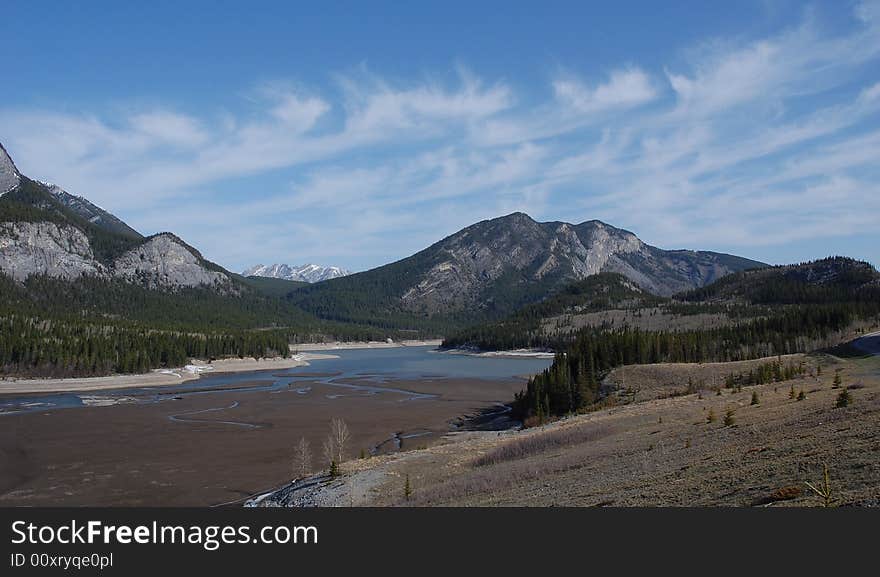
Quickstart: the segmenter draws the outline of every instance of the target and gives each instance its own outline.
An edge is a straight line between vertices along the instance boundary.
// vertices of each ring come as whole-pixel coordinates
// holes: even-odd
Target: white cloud
[[[660,246],[751,251],[781,243],[874,231],[878,206],[880,84],[865,74],[865,62],[874,66],[880,54],[880,32],[874,18],[876,3],[859,6],[857,25],[846,34],[829,34],[809,15],[796,25],[766,38],[706,41],[680,61],[654,71],[633,65],[588,78],[567,74],[553,78],[543,92],[481,78],[463,69],[455,81],[394,82],[363,71],[339,77],[324,91],[277,85],[258,87],[255,99],[245,109],[193,116],[161,107],[119,117],[0,109],[0,135],[24,173],[54,181],[105,206],[145,230],[174,229],[214,259],[235,269],[259,260],[319,260],[356,268],[406,256],[471,222],[523,209],[537,217],[574,221],[598,218],[626,227]]]
[[[134,115],[130,118],[130,124],[135,133],[143,135],[146,140],[156,145],[170,145],[190,148],[203,145],[207,140],[207,134],[199,125],[198,120],[184,115],[166,111],[153,111]]]
[[[613,109],[633,107],[644,104],[656,98],[657,93],[647,74],[638,68],[629,68],[612,72],[608,81],[591,88],[586,86],[578,80],[570,78],[557,80],[553,85],[556,97],[566,104],[583,113],[592,113],[601,112]]]

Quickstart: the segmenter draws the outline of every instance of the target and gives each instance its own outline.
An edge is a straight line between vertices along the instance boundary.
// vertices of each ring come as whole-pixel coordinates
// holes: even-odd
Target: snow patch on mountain
[[[243,276],[254,276],[276,278],[294,281],[313,283],[341,277],[351,274],[348,270],[338,267],[327,267],[314,264],[307,264],[299,266],[292,266],[285,264],[280,264],[264,265],[260,264],[243,271]]]

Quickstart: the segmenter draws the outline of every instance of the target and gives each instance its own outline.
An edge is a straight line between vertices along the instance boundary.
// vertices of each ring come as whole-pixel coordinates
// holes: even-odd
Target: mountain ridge
[[[234,293],[239,290],[233,275],[224,269],[204,259],[198,251],[170,232],[144,237],[120,219],[82,197],[72,195],[59,186],[30,179],[20,174],[5,149],[0,143],[0,185],[13,184],[0,195],[0,270],[19,283],[39,274],[72,282],[83,275],[109,279],[114,278],[149,288],[171,290],[187,287],[206,286],[222,292]]]
[[[290,265],[281,263],[269,265],[258,264],[243,271],[242,275],[246,277],[255,276],[267,278],[273,278],[310,283],[314,283],[350,275],[351,271],[339,267],[318,265],[310,263],[302,265]]]
[[[373,269],[301,289],[294,296],[303,308],[318,315],[339,320],[365,319],[369,316],[407,314],[422,318],[444,315],[495,318],[509,313],[523,305],[543,299],[571,283],[601,272],[618,272],[650,293],[665,296],[700,287],[733,272],[767,266],[760,262],[728,254],[705,251],[666,251],[646,244],[632,233],[595,220],[575,225],[558,221],[539,223],[521,211],[475,223],[404,259]]]

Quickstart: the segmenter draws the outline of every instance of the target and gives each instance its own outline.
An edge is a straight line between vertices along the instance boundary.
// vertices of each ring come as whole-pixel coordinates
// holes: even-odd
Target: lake
[[[199,394],[227,394],[237,391],[236,385],[245,386],[252,391],[281,389],[301,380],[316,381],[326,384],[366,391],[400,391],[393,387],[379,385],[397,380],[440,379],[472,379],[487,380],[523,377],[540,372],[551,365],[552,359],[529,357],[487,357],[437,351],[433,346],[362,349],[343,349],[320,352],[339,357],[309,361],[311,365],[288,369],[231,373],[205,374],[199,379],[179,384],[159,387],[114,389],[89,392],[34,394],[0,397],[0,416],[24,412],[34,412],[99,405],[121,399],[125,402],[150,403]],[[359,384],[342,383],[356,378]]]
[[[313,360],[310,366],[281,370],[218,374],[171,386],[62,394],[30,395],[0,400],[7,413],[0,417],[0,505],[201,506],[231,502],[262,492],[290,480],[293,448],[303,438],[313,447],[313,471],[323,466],[320,453],[331,419],[343,419],[352,433],[346,458],[410,450],[440,442],[448,433],[475,428],[494,430],[511,426],[506,406],[525,385],[525,376],[543,370],[552,360],[533,358],[490,358],[438,352],[429,347],[329,350],[339,358]]]

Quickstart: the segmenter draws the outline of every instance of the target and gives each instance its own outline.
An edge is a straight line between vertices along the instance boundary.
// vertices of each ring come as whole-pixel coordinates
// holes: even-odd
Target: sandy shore
[[[395,341],[390,342],[382,341],[375,341],[365,342],[361,341],[351,342],[317,343],[307,343],[291,345],[291,351],[312,351],[335,350],[358,349],[391,348],[414,346],[439,346],[443,341],[438,339],[436,340],[417,340]]]
[[[181,368],[156,370],[143,374],[114,375],[101,377],[58,379],[12,379],[0,381],[0,394],[23,394],[61,392],[73,392],[174,385],[200,378],[202,374],[285,369],[309,365],[308,361],[337,357],[333,355],[313,353],[299,353],[288,358],[260,359],[249,358],[217,360],[211,363],[195,360],[191,364]]]
[[[489,358],[532,358],[553,359],[555,356],[555,352],[532,349],[522,349],[495,351],[484,351],[469,349],[449,349],[444,352],[452,354],[456,354]]]

